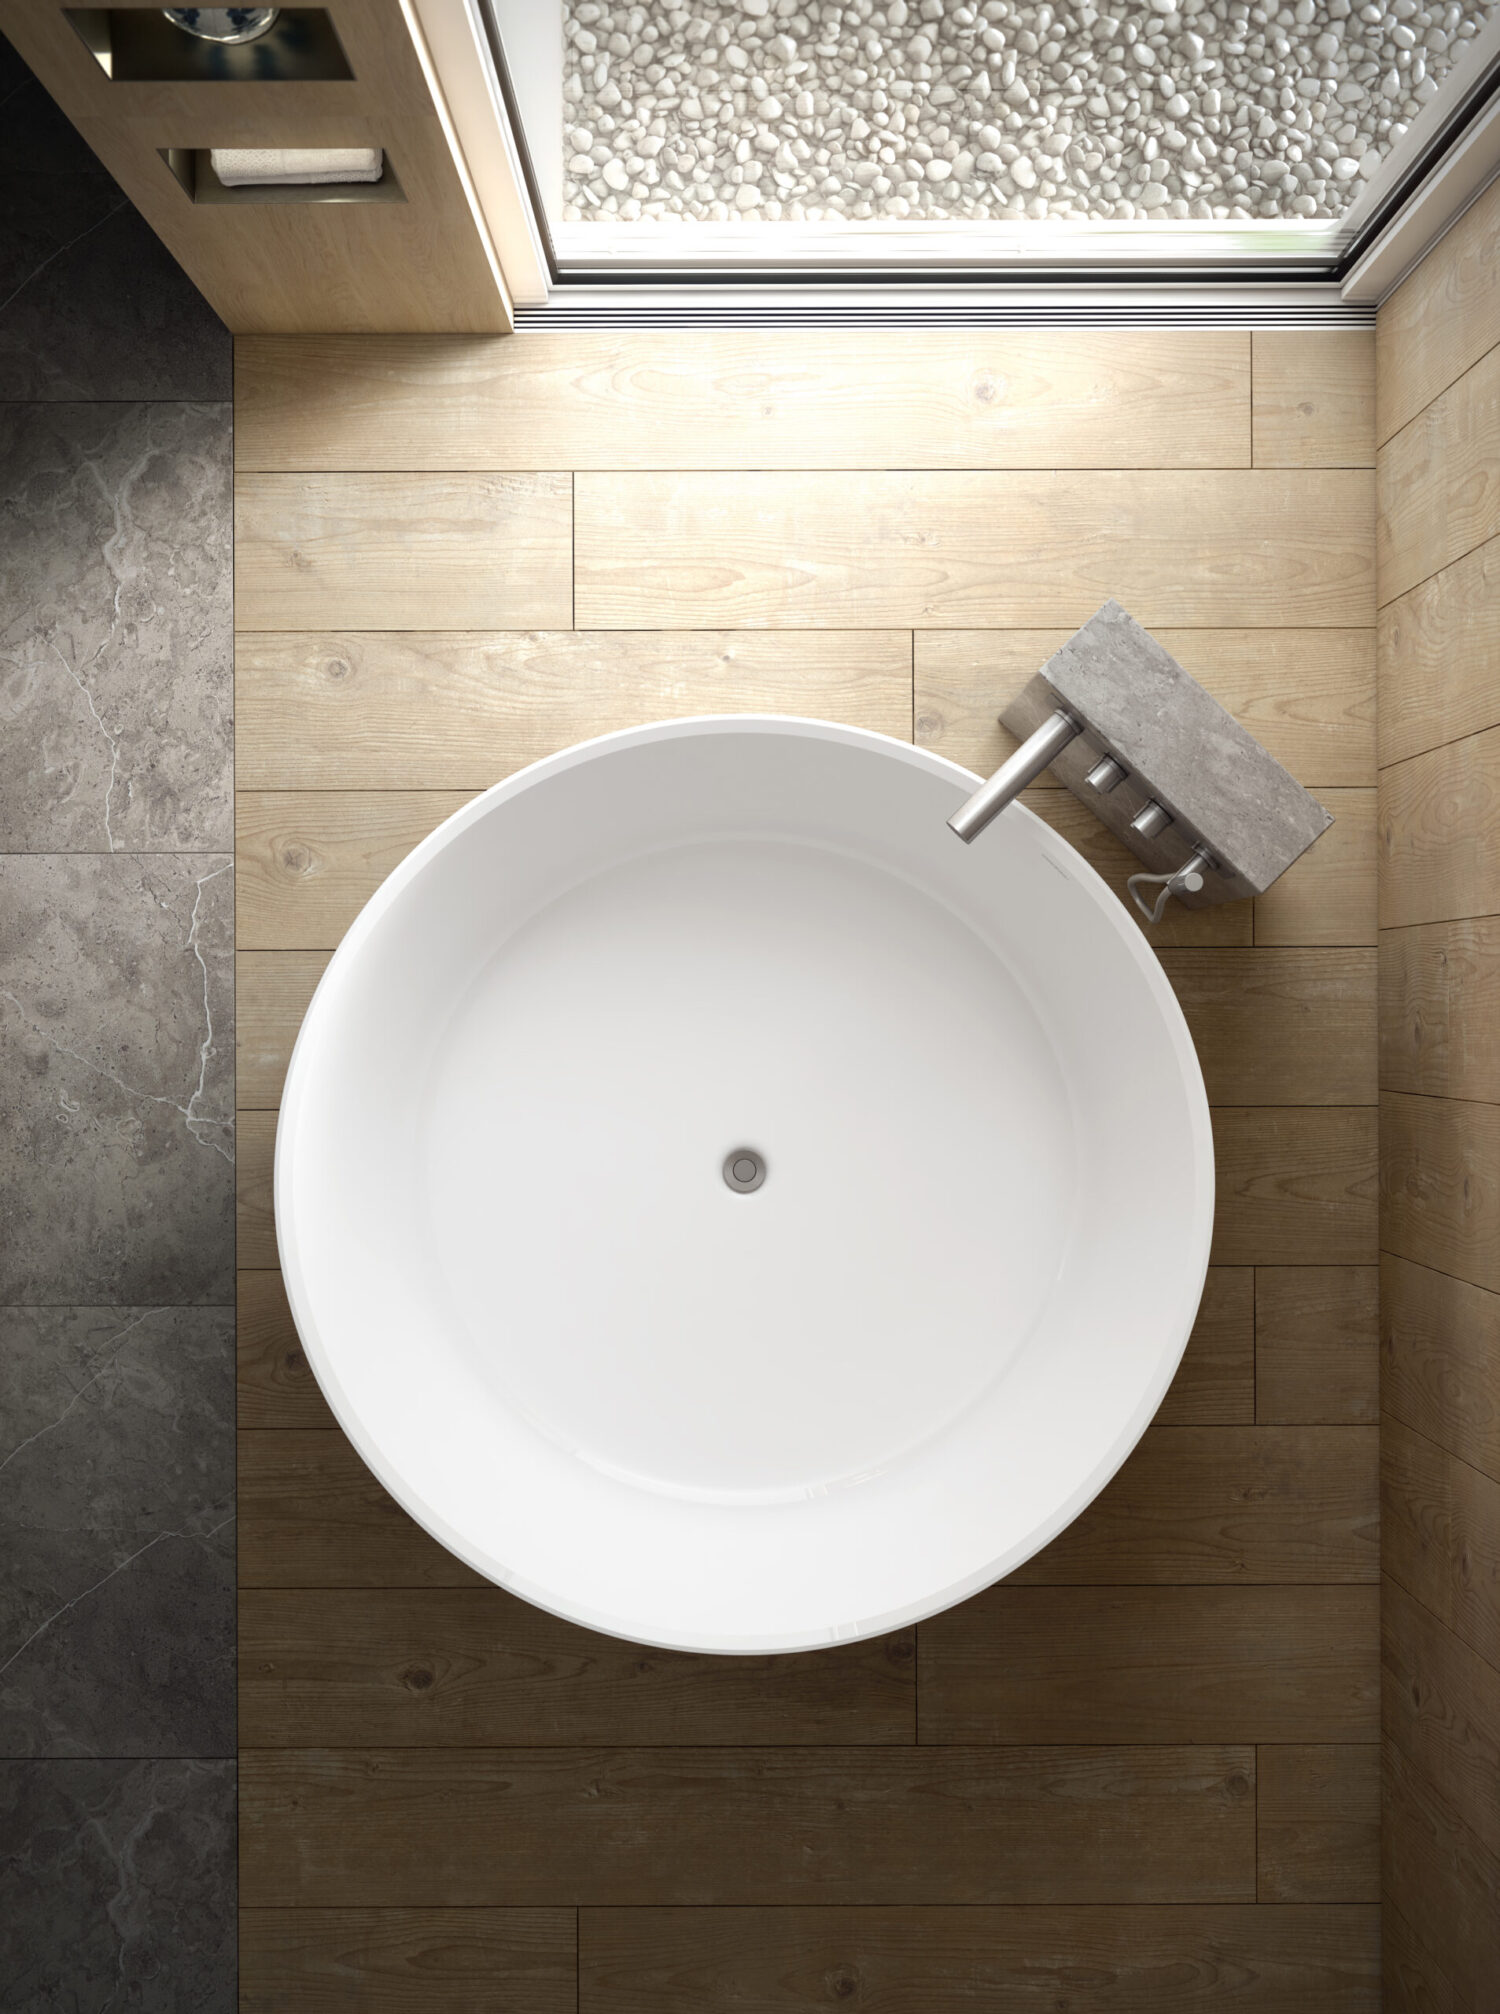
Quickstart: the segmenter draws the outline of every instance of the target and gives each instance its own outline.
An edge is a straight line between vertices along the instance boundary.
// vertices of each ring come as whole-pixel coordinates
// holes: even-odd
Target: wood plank
[[[1500,698],[1493,670],[1500,647],[1500,540],[1491,539],[1381,608],[1378,620],[1378,739],[1380,763],[1385,766],[1500,723]]]
[[[279,1271],[241,1271],[237,1277],[237,1422],[241,1431],[269,1428],[322,1430],[334,1428],[337,1424],[319,1389],[293,1323]]]
[[[239,1588],[486,1587],[492,1585],[437,1542],[389,1496],[340,1432],[260,1430],[241,1432],[238,1439]]]
[[[1388,1576],[1382,1589],[1382,1729],[1385,1736],[1452,1807],[1489,1850],[1500,1858],[1500,1670],[1488,1663]]]
[[[1104,469],[1083,473],[877,472],[854,485],[834,473],[581,473],[576,479],[576,624],[581,628],[847,627],[851,623],[920,628],[1078,626],[1113,594],[1145,624],[1216,628],[1349,627],[1374,621],[1370,477],[1365,471],[1251,470],[1171,472]]]
[[[1500,187],[1492,184],[1381,305],[1377,321],[1377,431],[1380,442],[1386,441],[1462,375],[1500,339]]]
[[[1369,629],[1292,629],[1230,630],[1165,628],[1155,632],[1163,646],[1309,789],[1373,786],[1375,779],[1375,645]],[[1016,738],[999,723],[999,712],[1072,632],[1058,629],[923,630],[914,635],[917,743],[987,775],[1016,748]],[[1059,787],[1048,770],[1039,781],[1042,787]]]
[[[1158,1425],[1196,1425],[1251,1423],[1254,1418],[1254,1275],[1252,1267],[1209,1267],[1202,1302],[1180,1366],[1156,1417]]]
[[[240,2014],[429,2014],[577,2014],[576,1915],[571,1909],[254,1909],[241,1911],[239,1944]]]
[[[558,629],[572,627],[572,487],[568,473],[417,474],[241,475],[235,483],[235,611],[238,630],[373,629]]]
[[[1379,791],[1380,926],[1392,928],[1500,913],[1500,727],[1406,759],[1381,772]]]
[[[1441,1967],[1425,1948],[1389,1893],[1383,1896],[1381,1911],[1382,1925],[1381,1977],[1383,1990],[1383,2014],[1464,2014]]]
[[[1378,458],[1376,536],[1379,602],[1382,607],[1500,532],[1500,470],[1494,458],[1494,443],[1500,435],[1500,349],[1491,349],[1383,445]]]
[[[1263,1265],[1366,1265],[1375,1263],[1377,1247],[1377,1113],[1370,1107],[1218,1107],[1212,1113],[1217,1169],[1213,1256],[1217,1263]]]
[[[372,1589],[243,1590],[239,1611],[240,1747],[341,1747],[464,1748],[564,1744],[908,1744],[915,1738],[915,1630],[799,1655],[702,1656],[654,1649],[599,1635],[547,1614],[497,1587]]]
[[[1500,918],[1492,916],[1405,927],[1381,932],[1379,962],[1380,1075],[1384,1090],[1500,1103],[1500,1044],[1494,1032],[1500,1025]]]
[[[1500,1485],[1387,1414],[1382,1424],[1382,1565],[1386,1573],[1491,1665],[1500,1668]]]
[[[919,1635],[921,1736],[923,1743],[1161,1741],[1348,1742],[1378,1738],[1377,1589],[1372,1585],[1307,1587],[1023,1587],[1003,1584],[921,1624]]]
[[[247,1752],[240,1762],[241,1892],[250,1906],[430,1905],[883,1904],[909,1896],[915,1868],[927,1898],[948,1903],[1246,1901],[1254,1895],[1255,1751],[1245,1747],[973,1749],[684,1748]]]
[[[1380,1900],[1380,1746],[1374,1743],[1262,1745],[1258,1748],[1257,1815],[1258,1901],[1276,1903],[1372,1903]]]
[[[236,1245],[238,1266],[245,1269],[277,1268],[280,1263],[274,1225],[274,1150],[276,1113],[255,1111],[239,1115],[236,1130]]]
[[[1375,945],[1378,903],[1375,833],[1377,802],[1374,789],[1323,791],[1322,798],[1336,823],[1253,904],[1255,945]]]
[[[1253,379],[1253,459],[1256,466],[1351,467],[1375,464],[1375,336],[1373,330],[1257,330],[1252,337]]]
[[[988,1908],[584,1910],[580,1924],[580,2014],[803,2014],[841,2002],[870,2014],[970,2014],[977,2007],[1019,2014],[1176,2014],[1231,2002],[1243,2014],[1282,2014],[1315,2007],[1322,2014],[1376,2014],[1380,2004],[1378,1912],[1374,1909],[1219,1907]]]
[[[1444,1973],[1462,2004],[1457,2014],[1489,2014],[1496,2004],[1496,1952],[1500,1950],[1500,1857],[1488,1852],[1451,1807],[1394,1744],[1386,1744],[1384,1759],[1383,1881],[1387,1893],[1398,1897],[1404,1914],[1422,1926],[1422,1941],[1441,1955]]]
[[[910,633],[873,630],[811,633],[487,632],[425,630],[407,632],[243,634],[237,644],[236,764],[241,789],[483,789],[526,765],[577,741],[655,720],[693,714],[768,712],[817,716],[911,739]]]
[[[1392,1253],[1494,1291],[1500,1289],[1500,1106],[1388,1093],[1381,1098],[1381,1246]]]
[[[1187,1017],[1211,1103],[1233,1105],[1351,1105],[1377,1102],[1376,955],[1373,947],[1299,948],[1163,949],[1160,960]]]
[[[1221,1585],[1374,1582],[1378,1573],[1377,1431],[1372,1427],[1158,1427],[1150,1428],[1118,1474],[1066,1530],[1009,1578],[1009,1586]]]
[[[236,796],[237,940],[239,950],[333,950],[367,900],[407,854],[439,824],[473,798],[471,792],[239,792]]]
[[[1142,467],[1245,466],[1249,461],[1249,338],[1242,332],[1087,330],[723,330],[649,331],[528,332],[525,342],[254,340],[237,353],[236,463],[241,470],[657,469],[661,468],[798,469]]]
[[[1500,1296],[1391,1254],[1382,1255],[1380,1298],[1382,1403],[1387,1412],[1500,1484]]]
[[[321,951],[241,952],[236,957],[236,1101],[239,1110],[272,1109],[279,1107],[286,1072],[298,1030],[331,954]]]
[[[1366,1423],[1379,1419],[1379,1274],[1376,1267],[1298,1267],[1256,1268],[1256,1419],[1263,1423]]]
[[[1215,475],[1173,476],[1164,528],[1145,522],[1163,478],[1104,475],[928,479],[1005,498],[1003,511],[952,510],[935,531],[959,541],[959,591],[992,596],[969,623],[1042,583],[1046,630],[922,632],[917,663],[966,642],[973,734],[1001,663],[1019,668],[1038,635],[1060,641],[1139,562],[1150,592],[1196,598],[1164,637],[1331,804],[1340,824],[1258,919],[1248,904],[1175,915],[1150,937],[1177,966],[1215,1097],[1224,1207],[1204,1307],[1157,1428],[1086,1518],[993,1597],[1026,1607],[1028,1662],[1011,1669],[994,1638],[994,1731],[910,1747],[913,1672],[877,1643],[795,1660],[684,1659],[600,1639],[517,1603],[457,1563],[387,1498],[337,1431],[302,1358],[276,1275],[268,1189],[275,1109],[291,1038],[326,955],[385,875],[433,826],[497,776],[594,731],[711,707],[821,712],[902,736],[912,733],[911,636],[845,630],[819,612],[802,631],[726,607],[718,628],[571,633],[571,616],[476,618],[414,571],[392,587],[412,600],[386,623],[362,589],[348,613],[247,630],[240,642],[241,1002],[244,1263],[240,1341],[246,1742],[246,1898],[285,1941],[266,1991],[310,2014],[479,2006],[552,2014],[544,1985],[511,1987],[500,1904],[657,1903],[807,1904],[965,1904],[885,1979],[888,2014],[990,1998],[1160,2010],[1233,1996],[1269,2013],[1305,2003],[1374,2014],[1374,1910],[1257,1905],[1249,1746],[1202,1774],[1198,1743],[1369,1739],[1375,1581],[1373,1429],[1302,1422],[1256,1427],[1254,1267],[1360,1267],[1374,1257],[1370,1056],[1374,740],[1368,477],[1258,471],[1297,507],[1207,512],[1208,546],[1193,537]],[[703,374],[686,349],[638,338],[640,362],[597,386],[559,343],[564,386],[518,393],[505,372],[547,373],[538,348],[435,344],[398,386],[362,344],[321,384],[284,345],[267,436],[299,440],[282,469],[326,466],[336,479],[426,463],[422,479],[582,466],[594,456],[745,455],[758,426],[765,470],[793,442],[929,438],[936,459],[967,438],[1003,466],[1065,470],[1073,436],[1057,402],[1068,371],[1026,333],[1038,374],[965,417],[957,380],[927,368],[922,339],[868,339],[881,356],[845,394],[808,365],[804,339],[731,338],[745,368]],[[808,539],[837,539],[851,512],[877,536],[853,566],[927,593],[921,567],[952,556],[910,509],[877,522],[879,497],[921,478],[840,485],[839,512]],[[655,2014],[717,2005],[720,1973],[668,1953],[646,1982],[624,1965],[598,1977]],[[849,1976],[776,1965],[769,1931],[725,1975],[773,2005],[823,2005]],[[1135,860],[1047,778],[1028,796],[1121,891]],[[1124,356],[1111,336],[1081,393],[1108,428],[1148,430],[1156,388],[1095,393]],[[1274,571],[1305,530],[1314,491],[1332,529],[1291,585],[1318,606],[1289,614]],[[579,420],[580,458],[541,457],[576,398],[630,404],[617,432]],[[1041,491],[1047,551],[1008,555],[1002,533]],[[998,1902],[1017,1905],[1015,1935],[990,1932],[987,1958],[965,1929]],[[1321,1331],[1308,1314],[1283,1367],[1307,1376]],[[1006,331],[950,345],[990,370]],[[1045,1753],[1016,1738],[1011,1694],[1032,1710]],[[1046,1931],[1030,1902],[1091,1905]],[[808,478],[776,483],[795,519]],[[332,555],[358,572],[361,529]],[[377,449],[375,410],[386,393],[393,421]],[[1236,968],[1258,992],[1254,1011],[1235,997]],[[853,621],[878,619],[852,579]],[[1184,1942],[1185,1897],[1206,1927]],[[892,372],[914,390],[881,403]],[[1206,617],[1220,590],[1242,605]],[[671,395],[676,425],[649,417]]]
[[[1376,1577],[1377,1460],[1374,1429],[1343,1427],[1150,1427],[1125,1466],[1075,1523],[1011,1577],[1024,1585],[1322,1583],[1373,1581]],[[257,1431],[240,1435],[240,1584],[283,1588],[472,1586],[478,1578],[410,1520],[384,1492],[340,1433]]]

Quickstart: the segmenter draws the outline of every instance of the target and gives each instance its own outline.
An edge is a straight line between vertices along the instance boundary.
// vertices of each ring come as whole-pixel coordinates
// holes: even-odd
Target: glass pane
[[[853,233],[913,250],[972,242],[990,255],[1047,242],[1228,244],[1237,252],[1328,257],[1397,159],[1441,124],[1472,49],[1496,10],[1492,0],[1297,0],[1274,6],[1239,0],[1161,0],[1105,7],[1058,0],[703,0],[683,7],[562,0],[554,25],[560,40],[560,104],[526,116],[550,128],[537,152],[553,163],[547,206],[563,256],[653,243],[691,258],[699,246],[825,244]],[[549,6],[530,0],[527,35],[551,34]]]

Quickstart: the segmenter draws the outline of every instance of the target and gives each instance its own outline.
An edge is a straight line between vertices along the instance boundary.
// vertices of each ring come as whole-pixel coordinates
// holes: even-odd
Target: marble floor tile
[[[232,1308],[46,1308],[0,1308],[0,1756],[228,1756],[234,1753],[234,1313]]]
[[[11,2014],[235,2014],[235,1779],[231,1761],[0,1761],[0,1834],[7,1846],[0,1868],[0,1995]]]
[[[136,404],[0,405],[0,852],[210,849],[232,846],[232,725],[231,414],[227,405]]]
[[[212,854],[0,856],[0,1140],[0,1305],[229,1303],[233,1298],[233,897],[231,860]]]
[[[231,394],[232,340],[218,318],[14,51],[0,38],[0,368],[0,399],[228,399]]]

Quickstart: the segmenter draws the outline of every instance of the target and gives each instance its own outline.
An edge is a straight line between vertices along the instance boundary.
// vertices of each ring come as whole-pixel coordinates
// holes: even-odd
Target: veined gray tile
[[[146,1761],[0,1762],[0,1835],[8,1844],[0,1872],[0,1975],[5,2007],[14,2014],[102,2014],[129,2009],[138,2014],[235,2014],[235,1773],[231,1761]]]
[[[231,395],[232,341],[223,325],[58,108],[7,44],[0,43],[0,183],[5,199],[0,216],[0,399],[228,399]]]
[[[0,1756],[232,1755],[234,1751],[234,1312],[232,1308],[53,1308],[0,1308]]]
[[[227,405],[139,404],[0,405],[0,850],[37,852],[202,849],[232,846],[231,414]]]
[[[0,856],[0,1128],[0,1305],[226,1303],[233,1299],[233,906],[231,861],[221,854]]]

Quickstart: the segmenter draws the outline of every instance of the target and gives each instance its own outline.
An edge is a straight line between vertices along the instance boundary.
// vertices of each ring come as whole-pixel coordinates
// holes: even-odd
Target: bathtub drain
[[[758,1189],[765,1180],[766,1167],[763,1157],[752,1149],[742,1147],[734,1150],[726,1157],[723,1166],[723,1175],[726,1185],[739,1193],[749,1193]]]

